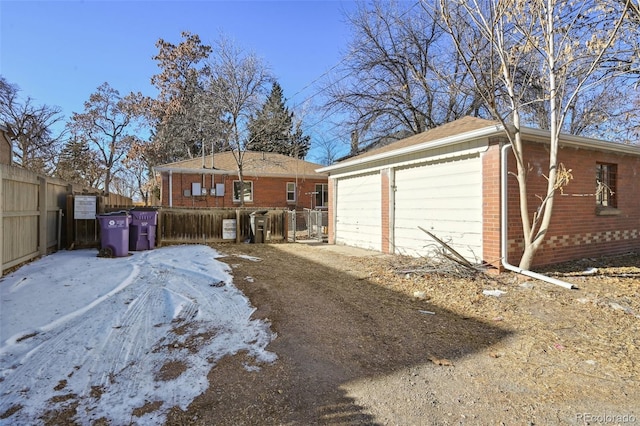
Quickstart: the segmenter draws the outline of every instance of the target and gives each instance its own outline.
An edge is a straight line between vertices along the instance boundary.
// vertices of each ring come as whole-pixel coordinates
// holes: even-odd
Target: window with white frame
[[[315,184],[315,208],[324,208],[328,206],[328,184]]]
[[[287,183],[286,196],[287,202],[292,203],[296,201],[296,184],[293,182],[289,182]]]
[[[233,202],[239,202],[243,201],[245,202],[249,202],[253,201],[253,181],[233,181]]]

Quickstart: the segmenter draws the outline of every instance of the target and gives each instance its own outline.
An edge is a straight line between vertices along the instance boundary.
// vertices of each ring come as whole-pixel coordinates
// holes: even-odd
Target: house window
[[[233,202],[239,202],[243,201],[245,202],[249,202],[253,201],[253,181],[242,181],[244,182],[237,181],[233,181]],[[242,187],[241,183],[244,184]]]
[[[596,204],[600,207],[617,207],[617,199],[616,195],[617,189],[616,185],[617,181],[617,167],[615,164],[597,163],[596,168]]]
[[[287,196],[287,202],[295,202],[296,200],[296,184],[293,182],[288,182],[287,185],[286,198]]]
[[[315,207],[319,208],[328,207],[328,184],[316,184],[315,187],[316,196]]]

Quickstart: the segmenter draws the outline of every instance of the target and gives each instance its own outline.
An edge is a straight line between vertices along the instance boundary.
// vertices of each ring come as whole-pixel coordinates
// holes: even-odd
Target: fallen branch
[[[446,243],[442,240],[437,237],[432,233],[428,231],[421,227],[417,227],[424,232],[452,253],[459,261],[462,264],[469,267],[474,267],[474,265],[470,263],[467,259],[452,248]]]
[[[398,274],[434,275],[470,279],[477,279],[479,276],[484,279],[490,279],[495,282],[495,277],[486,274],[486,268],[482,265],[478,264],[474,264],[468,260],[447,243],[430,232],[420,227],[417,227],[427,234],[433,240],[433,244],[427,244],[433,246],[430,251],[432,255],[416,258],[416,262],[411,265],[404,265],[395,271]]]

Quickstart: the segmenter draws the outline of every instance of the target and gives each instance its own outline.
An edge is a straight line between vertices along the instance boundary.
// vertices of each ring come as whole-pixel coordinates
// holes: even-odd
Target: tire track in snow
[[[24,404],[23,394],[29,394],[31,399],[40,401],[58,385],[61,380],[70,379],[92,355],[91,350],[87,345],[75,345],[70,342],[77,342],[79,336],[93,335],[98,330],[92,330],[92,322],[86,318],[105,305],[106,301],[113,302],[113,297],[132,284],[139,272],[139,268],[135,264],[131,272],[116,288],[83,307],[59,318],[41,327],[36,335],[25,341],[24,346],[32,345],[37,341],[36,346],[14,361],[12,371],[2,382],[2,401],[0,405],[0,414],[13,405]],[[29,410],[28,406],[22,409]],[[7,350],[12,347],[8,345]]]
[[[250,318],[254,310],[247,299],[232,283],[229,267],[213,259],[216,252],[207,247],[174,247],[136,254],[118,264],[133,267],[132,272],[112,291],[86,306],[45,325],[47,331],[21,342],[7,345],[7,351],[30,352],[12,367],[1,372],[5,380],[0,382],[0,415],[12,406],[20,404],[23,408],[8,418],[8,422],[26,424],[35,423],[45,409],[57,409],[70,402],[54,403],[49,400],[52,396],[77,395],[72,399],[78,403],[76,420],[81,424],[90,424],[103,416],[113,424],[124,424],[131,420],[132,410],[148,401],[165,401],[160,409],[135,420],[140,424],[158,423],[172,405],[183,409],[208,386],[207,374],[213,363],[225,355],[245,349],[260,361],[273,361],[275,356],[264,349],[273,336],[267,324]],[[170,361],[182,361],[187,369],[176,379],[157,381],[161,366]],[[185,343],[202,332],[195,343]],[[226,286],[213,287],[222,279]]]

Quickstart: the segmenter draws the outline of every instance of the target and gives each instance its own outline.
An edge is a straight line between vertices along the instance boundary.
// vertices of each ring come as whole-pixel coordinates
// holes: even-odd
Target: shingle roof
[[[407,147],[441,139],[460,134],[493,126],[499,126],[500,122],[468,116],[465,117],[429,130],[389,144],[382,147],[371,150],[348,159],[349,161],[396,150]]]
[[[323,165],[313,163],[276,153],[267,153],[251,151],[245,151],[243,154],[243,173],[249,175],[257,175],[308,176],[327,177],[325,175],[314,171]],[[227,171],[230,175],[237,173],[237,164],[234,155],[231,151],[217,153],[213,155],[213,169],[212,168],[212,155],[204,156],[204,168],[202,157],[175,162],[156,167],[156,170],[162,171],[169,170],[179,170],[184,171],[192,168],[195,172],[205,170],[217,170],[221,172]]]

